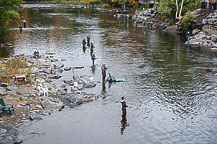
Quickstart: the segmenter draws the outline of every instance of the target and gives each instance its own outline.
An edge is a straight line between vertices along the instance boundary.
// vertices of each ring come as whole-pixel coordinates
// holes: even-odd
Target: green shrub
[[[182,24],[185,28],[189,28],[193,21],[194,21],[195,17],[189,12],[183,17]]]

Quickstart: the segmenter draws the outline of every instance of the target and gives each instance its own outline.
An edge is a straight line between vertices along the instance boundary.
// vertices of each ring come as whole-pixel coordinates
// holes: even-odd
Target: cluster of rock
[[[0,95],[5,101],[7,103],[13,104],[16,109],[14,114],[9,117],[4,117],[0,119],[0,123],[4,124],[4,123],[14,119],[27,120],[25,119],[34,120],[41,120],[43,115],[50,115],[52,111],[57,110],[61,111],[65,106],[69,106],[71,108],[82,103],[91,101],[97,98],[95,94],[89,94],[81,90],[87,88],[94,87],[97,83],[93,81],[83,79],[77,76],[73,78],[65,80],[60,80],[63,71],[73,70],[73,68],[64,67],[63,63],[52,56],[53,53],[47,52],[50,56],[45,56],[41,55],[39,59],[36,59],[31,56],[27,56],[21,55],[5,59],[1,59],[1,65],[11,59],[19,58],[24,60],[29,68],[20,68],[19,71],[26,72],[31,68],[31,74],[27,80],[26,84],[22,84],[18,83],[13,80],[9,83],[0,83]],[[6,141],[10,142],[11,141],[7,136],[7,132],[1,134],[1,130],[4,127],[0,127],[0,140]],[[39,87],[47,87],[48,95],[39,94]],[[63,83],[59,88],[51,82],[58,81]]]
[[[212,49],[216,49],[217,47],[217,12],[211,12],[207,17],[202,19],[201,22],[202,28],[201,30],[197,29],[195,29],[192,31],[192,35],[194,36],[191,36],[189,44],[192,45],[197,45],[209,47]],[[193,13],[196,18],[200,16],[199,10],[200,11],[201,11],[199,8],[197,11],[196,9]],[[188,43],[187,41],[186,44]]]
[[[155,30],[160,26],[162,26],[162,25],[158,23],[160,22],[156,19],[154,18],[156,17],[158,13],[157,11],[157,7],[154,7],[151,9],[146,10],[141,13],[140,13],[136,16],[133,17],[133,19],[135,22],[137,24],[141,26],[143,26],[150,29]],[[166,24],[162,24],[165,25],[166,27]]]

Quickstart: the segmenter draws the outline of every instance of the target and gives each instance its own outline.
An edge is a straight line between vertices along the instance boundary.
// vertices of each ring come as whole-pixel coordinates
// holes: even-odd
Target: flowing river
[[[89,9],[81,9],[69,7],[50,5],[24,5],[24,9],[20,13],[27,22],[27,27],[21,35],[16,23],[12,24],[9,33],[7,41],[13,43],[15,47],[1,53],[7,56],[21,54],[26,54],[31,55],[36,48],[42,55],[47,51],[56,52],[55,57],[59,59],[67,59],[64,61],[65,67],[78,66],[84,66],[84,69],[75,71],[76,75],[80,76],[84,75],[93,76],[96,80],[101,81],[101,70],[100,66],[104,63],[109,67],[108,72],[118,78],[124,78],[127,82],[119,83],[112,83],[110,86],[107,82],[104,88],[100,83],[95,88],[85,90],[88,92],[94,93],[101,96],[96,101],[84,104],[73,109],[67,108],[60,112],[44,117],[42,121],[37,121],[30,124],[21,130],[21,136],[24,140],[23,144],[175,144],[192,143],[205,144],[217,142],[217,73],[217,58],[210,53],[200,50],[195,50],[184,45],[186,39],[178,35],[148,31],[134,25],[132,21],[125,18],[116,19],[113,15]],[[95,69],[91,69],[90,48],[82,50],[82,41],[87,35],[91,35],[91,40],[94,41],[97,60]],[[121,96],[125,96],[127,103],[134,107],[127,109],[127,115],[126,119],[121,117]],[[65,71],[63,79],[71,76],[71,73]]]

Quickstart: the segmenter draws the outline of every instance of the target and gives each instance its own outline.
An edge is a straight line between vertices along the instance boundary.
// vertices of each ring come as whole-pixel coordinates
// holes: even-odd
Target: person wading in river
[[[125,97],[123,96],[121,97],[122,111],[122,117],[126,117],[126,109],[127,107],[131,108],[132,106],[131,105],[127,105],[125,101]]]
[[[101,67],[102,73],[102,79],[103,83],[105,83],[106,73],[107,68],[105,64],[104,63]]]
[[[86,46],[86,42],[85,37],[82,42],[84,48]]]
[[[88,34],[87,39],[87,45],[89,48],[90,44],[90,36]]]
[[[94,45],[92,40],[91,43],[91,44],[90,52],[91,56],[94,50]]]
[[[94,62],[96,58],[95,56],[95,52],[94,52],[91,54],[92,66],[94,66]]]

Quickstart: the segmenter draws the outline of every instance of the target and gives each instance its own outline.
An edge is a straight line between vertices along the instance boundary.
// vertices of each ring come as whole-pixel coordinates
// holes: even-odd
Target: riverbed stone
[[[73,68],[69,67],[65,67],[64,70],[67,71],[71,70]]]
[[[211,37],[211,39],[213,42],[217,42],[217,35],[216,34],[212,34]]]
[[[22,95],[27,94],[32,94],[37,92],[33,90],[35,89],[32,89],[32,87],[29,87],[25,85],[21,85],[18,90],[17,93]]]
[[[8,87],[8,83],[2,83],[1,82],[0,87]]]
[[[96,86],[96,84],[92,82],[89,82],[84,84],[84,88],[91,88]]]
[[[45,109],[57,109],[61,108],[64,104],[56,99],[49,97],[45,98],[42,102],[41,100],[41,103]]]
[[[64,65],[62,62],[58,61],[54,62],[53,61],[53,65],[55,69],[59,69],[65,66]]]
[[[0,87],[0,96],[6,95],[7,93],[6,89],[2,87]]]
[[[51,62],[57,62],[59,60],[55,58],[53,58],[52,57]]]
[[[55,52],[47,51],[46,50],[45,54],[50,55],[55,55]]]
[[[193,35],[195,35],[199,33],[201,31],[198,29],[194,29],[192,32]]]
[[[73,83],[71,82],[74,80],[71,79],[64,79],[63,82],[67,84]]]

